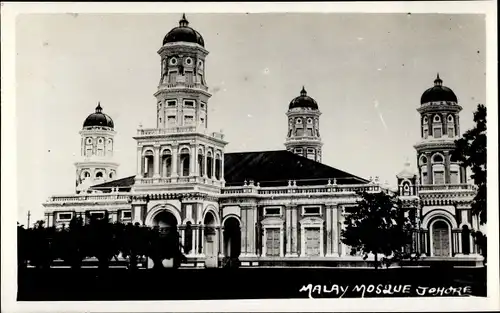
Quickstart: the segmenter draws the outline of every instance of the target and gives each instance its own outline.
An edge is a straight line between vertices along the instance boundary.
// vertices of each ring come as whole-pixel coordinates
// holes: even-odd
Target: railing
[[[180,177],[169,177],[147,178],[136,178],[136,185],[138,186],[142,185],[165,184],[181,184],[198,183],[216,186],[221,187],[223,186],[223,182],[218,180],[202,177],[194,176],[182,176]]]
[[[298,141],[315,140],[320,140],[322,139],[318,136],[319,137],[311,136],[297,136],[295,137],[290,137],[286,138],[286,141]]]
[[[421,192],[432,191],[453,190],[475,190],[475,186],[471,184],[441,184],[437,185],[423,185],[419,186],[419,191]]]
[[[272,187],[262,187],[253,185],[247,186],[240,186],[224,187],[222,190],[222,194],[228,195],[252,193],[262,195],[274,195],[297,194],[308,194],[341,193],[353,193],[365,191],[368,192],[378,192],[382,191],[382,187],[378,185],[358,184],[354,185],[332,185],[310,186],[294,186]]]
[[[191,88],[200,89],[206,91],[208,91],[208,87],[203,85],[204,84],[196,83],[190,83],[183,81],[185,80],[179,79],[181,80],[177,80],[177,82],[173,83],[161,83],[160,88],[162,87],[173,88]]]
[[[224,134],[217,132],[208,132],[205,128],[194,126],[178,126],[180,127],[160,128],[153,128],[145,129],[141,128],[137,130],[137,136],[155,136],[172,134],[183,133],[201,133],[217,139],[224,140]]]
[[[116,194],[110,193],[112,194],[94,194],[82,195],[78,195],[70,196],[72,195],[60,196],[53,196],[49,198],[49,202],[78,202],[91,201],[114,200],[129,200],[129,194]]]

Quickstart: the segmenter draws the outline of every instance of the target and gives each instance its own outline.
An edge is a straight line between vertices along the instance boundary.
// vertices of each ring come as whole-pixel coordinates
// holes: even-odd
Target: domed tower
[[[459,162],[452,157],[452,153],[455,148],[455,141],[458,137],[460,133],[459,122],[459,112],[463,109],[458,103],[457,96],[450,88],[443,86],[443,82],[440,78],[439,73],[434,81],[434,86],[426,90],[421,97],[421,105],[417,110],[420,114],[421,139],[414,147],[417,153],[417,161],[421,185],[432,185],[455,184],[466,183],[466,169],[460,166]]]
[[[223,135],[215,132],[208,132],[208,101],[211,96],[205,78],[205,59],[209,53],[205,48],[205,44],[201,34],[189,26],[189,22],[183,14],[178,26],[170,30],[163,39],[161,48],[157,51],[160,57],[160,78],[157,91],[154,95],[156,99],[156,128],[143,129],[139,128],[136,138],[137,144],[137,171],[135,189],[148,192],[152,189],[158,189],[180,185],[176,187],[189,189],[197,184],[215,191],[224,185],[224,148],[227,143],[223,139]]]
[[[319,129],[319,118],[321,114],[318,108],[318,104],[314,99],[307,95],[305,88],[303,87],[299,96],[295,98],[290,102],[288,110],[286,114],[288,118],[288,131],[285,143],[285,147],[289,151],[316,161],[321,163],[321,149],[323,144],[321,141]]]
[[[116,178],[118,164],[112,162],[115,131],[113,121],[110,116],[102,112],[102,108],[99,102],[94,113],[90,114],[85,120],[83,124],[83,128],[80,132],[81,138],[81,155],[82,161],[75,163],[76,169],[76,192],[79,193],[87,190],[90,186],[102,183]]]

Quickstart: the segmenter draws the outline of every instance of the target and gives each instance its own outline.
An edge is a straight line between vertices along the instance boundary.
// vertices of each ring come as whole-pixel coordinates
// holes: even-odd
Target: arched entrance
[[[442,220],[438,220],[433,223],[432,228],[432,246],[433,256],[437,256],[446,257],[451,255],[450,252],[451,243],[450,242],[450,231],[448,223]]]
[[[216,222],[214,214],[211,212],[207,212],[204,219],[203,223],[205,227],[204,232],[203,244],[202,248],[204,253],[206,257],[206,267],[218,267],[218,233],[216,227]]]
[[[237,258],[240,254],[241,250],[241,233],[240,224],[239,220],[235,217],[230,216],[224,222],[224,231],[223,235],[224,241],[224,256],[233,258]]]
[[[166,210],[162,210],[152,217],[152,226],[159,229],[159,236],[154,236],[152,244],[150,247],[150,256],[153,262],[153,266],[157,268],[160,267],[171,267],[176,266],[176,262],[179,258],[179,252],[180,248],[179,246],[180,240],[177,225],[177,219],[174,214]]]

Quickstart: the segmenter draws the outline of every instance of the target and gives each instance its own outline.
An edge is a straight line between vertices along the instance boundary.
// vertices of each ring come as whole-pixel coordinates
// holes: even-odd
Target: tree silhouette
[[[351,254],[362,253],[366,260],[369,254],[374,254],[374,265],[376,269],[380,266],[380,260],[388,265],[394,261],[401,260],[404,256],[404,247],[411,244],[412,234],[414,227],[409,218],[406,218],[401,203],[395,195],[389,195],[383,192],[377,193],[371,193],[363,192],[358,194],[361,198],[354,209],[346,214],[344,223],[345,227],[341,232],[341,241],[345,244],[351,247]],[[377,259],[379,254],[386,256],[381,260]]]
[[[486,114],[486,108],[483,104],[479,104],[473,115],[475,126],[471,129],[465,132],[461,138],[455,141],[456,148],[453,155],[462,165],[471,168],[473,174],[471,176],[477,188],[476,194],[472,202],[471,206],[473,214],[479,217],[480,224],[483,225],[487,223],[487,205],[486,201],[487,191],[487,185],[486,181],[487,173],[486,155],[487,149],[486,145],[487,139]],[[486,258],[486,235],[475,229],[472,233],[484,257]]]

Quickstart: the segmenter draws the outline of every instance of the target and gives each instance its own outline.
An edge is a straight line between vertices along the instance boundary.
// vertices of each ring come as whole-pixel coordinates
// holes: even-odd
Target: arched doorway
[[[432,246],[433,256],[442,256],[440,257],[450,256],[450,237],[449,224],[442,220],[438,220],[433,223],[432,228]]]
[[[179,259],[179,240],[180,240],[177,226],[177,219],[174,214],[166,210],[162,210],[153,216],[151,224],[156,228],[158,228],[159,234],[152,237],[152,240],[149,253],[151,259],[154,267],[172,267],[176,265],[175,261]]]
[[[236,258],[240,255],[241,249],[241,233],[240,224],[238,219],[234,217],[228,217],[224,222],[224,231],[223,235],[224,241],[224,255],[227,257]]]
[[[218,233],[216,227],[216,222],[214,214],[211,212],[207,212],[204,219],[203,223],[205,227],[204,234],[202,250],[206,257],[206,267],[218,267]]]

